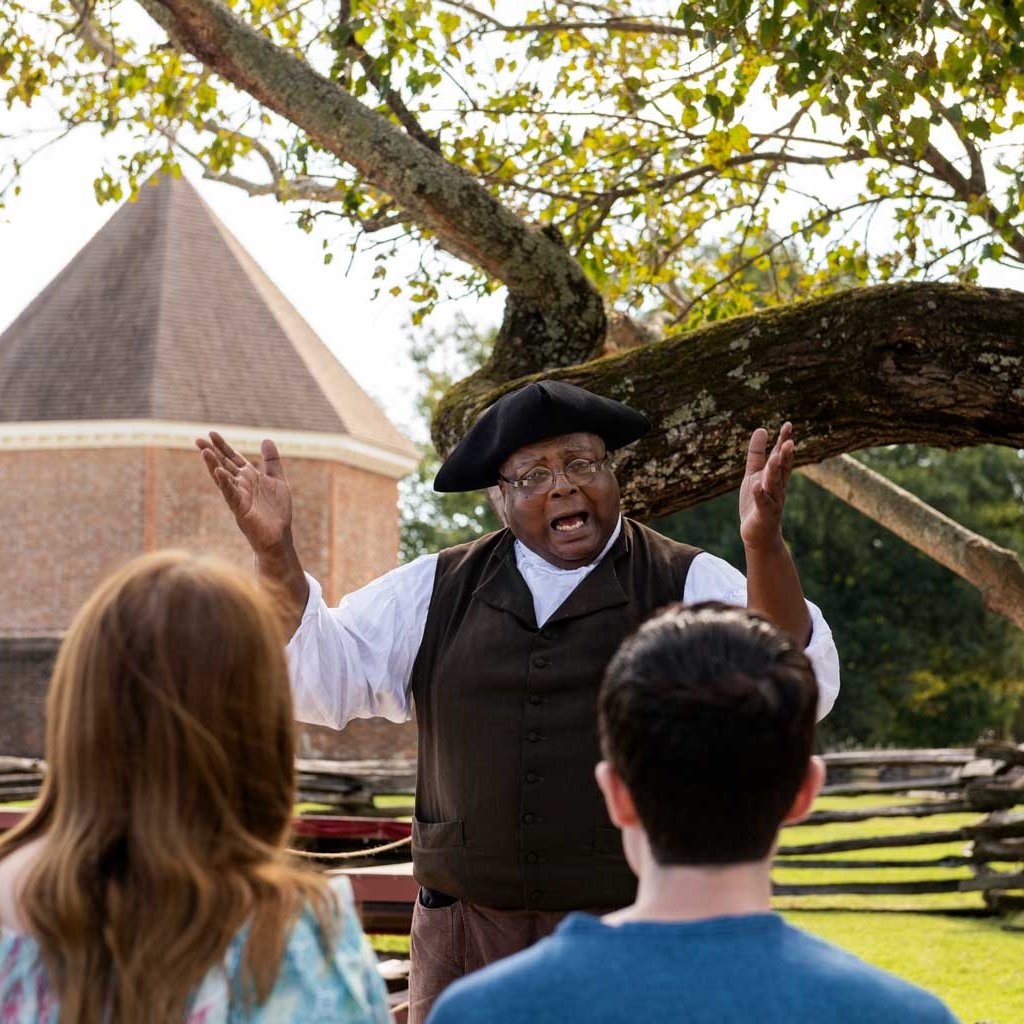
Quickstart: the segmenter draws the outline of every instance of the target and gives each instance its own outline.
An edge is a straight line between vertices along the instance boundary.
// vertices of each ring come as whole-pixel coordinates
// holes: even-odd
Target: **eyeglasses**
[[[557,477],[564,475],[569,483],[577,487],[584,487],[593,481],[595,477],[607,467],[609,457],[606,455],[599,460],[575,459],[566,464],[563,471],[556,472],[547,467],[541,466],[536,467],[520,478],[510,479],[499,475],[499,479],[506,483],[516,492],[525,496],[537,496],[548,493],[552,488]]]

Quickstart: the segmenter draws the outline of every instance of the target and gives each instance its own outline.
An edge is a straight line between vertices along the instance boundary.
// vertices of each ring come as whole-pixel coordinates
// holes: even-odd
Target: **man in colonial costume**
[[[435,997],[454,979],[548,935],[568,910],[621,908],[634,899],[635,883],[592,776],[599,758],[595,699],[603,671],[620,643],[648,614],[670,603],[715,600],[751,607],[797,638],[814,665],[820,685],[819,717],[828,712],[839,690],[838,659],[828,626],[814,606],[805,602],[796,569],[782,538],[781,517],[793,456],[792,426],[785,424],[771,452],[762,428],[752,435],[740,498],[740,529],[746,550],[747,578],[716,556],[668,539],[620,514],[620,497],[609,454],[648,432],[647,418],[626,406],[565,383],[541,380],[505,395],[485,412],[444,462],[434,483],[439,492],[499,487],[506,529],[396,568],[329,609],[316,581],[304,573],[291,540],[291,498],[277,448],[264,441],[262,470],[252,465],[216,434],[197,442],[209,470],[254,551],[259,573],[276,584],[294,631],[288,647],[297,717],[339,729],[352,719],[379,716],[401,723],[416,713],[419,741],[413,852],[414,875],[421,887],[412,928],[411,1022],[423,1021]]]

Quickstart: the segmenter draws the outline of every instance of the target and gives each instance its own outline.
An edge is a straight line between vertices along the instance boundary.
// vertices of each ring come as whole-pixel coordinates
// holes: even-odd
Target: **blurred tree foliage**
[[[1008,621],[986,611],[977,590],[806,479],[793,477],[786,508],[785,533],[799,567],[807,596],[821,606],[835,634],[842,664],[843,686],[840,700],[822,727],[822,743],[828,746],[857,744],[940,745],[970,743],[985,731],[1024,739],[1024,638]],[[1019,453],[1006,448],[984,447],[949,453],[910,445],[860,452],[858,458],[969,528],[1024,554],[1024,463]],[[742,567],[744,554],[737,533],[735,496],[730,493],[652,524],[667,534],[708,549]]]

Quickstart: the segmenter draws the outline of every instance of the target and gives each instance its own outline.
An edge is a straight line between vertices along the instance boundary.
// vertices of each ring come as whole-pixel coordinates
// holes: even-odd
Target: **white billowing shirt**
[[[297,719],[340,729],[355,718],[381,717],[397,723],[409,720],[412,714],[411,674],[425,628],[438,555],[432,553],[393,570],[345,597],[336,608],[326,606],[319,583],[307,574],[310,592],[301,621],[286,649]],[[621,532],[621,520],[598,558],[589,565],[570,570],[556,568],[517,540],[514,547],[517,566],[532,595],[538,628],[544,624],[607,553]],[[692,561],[680,600],[688,604],[712,600],[745,607],[747,602],[746,577],[723,559],[702,551]],[[819,688],[818,719],[823,718],[834,705],[840,686],[838,655],[829,628],[817,606],[808,601],[813,633],[805,651],[815,670]]]

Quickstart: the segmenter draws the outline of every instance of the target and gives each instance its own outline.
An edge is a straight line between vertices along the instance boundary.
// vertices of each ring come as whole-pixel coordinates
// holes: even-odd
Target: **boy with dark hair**
[[[625,641],[607,669],[598,704],[603,759],[595,773],[611,817],[621,831],[626,858],[640,881],[635,903],[603,918],[571,914],[551,938],[452,985],[437,1002],[429,1024],[465,1021],[517,1024],[583,1020],[590,1022],[680,1020],[701,1024],[730,1022],[844,1024],[893,1021],[902,1024],[956,1024],[949,1010],[935,997],[789,925],[770,911],[770,866],[780,826],[806,815],[825,778],[823,762],[812,755],[817,687],[810,661],[787,635],[748,611],[708,602],[687,608],[677,604],[656,615]]]

